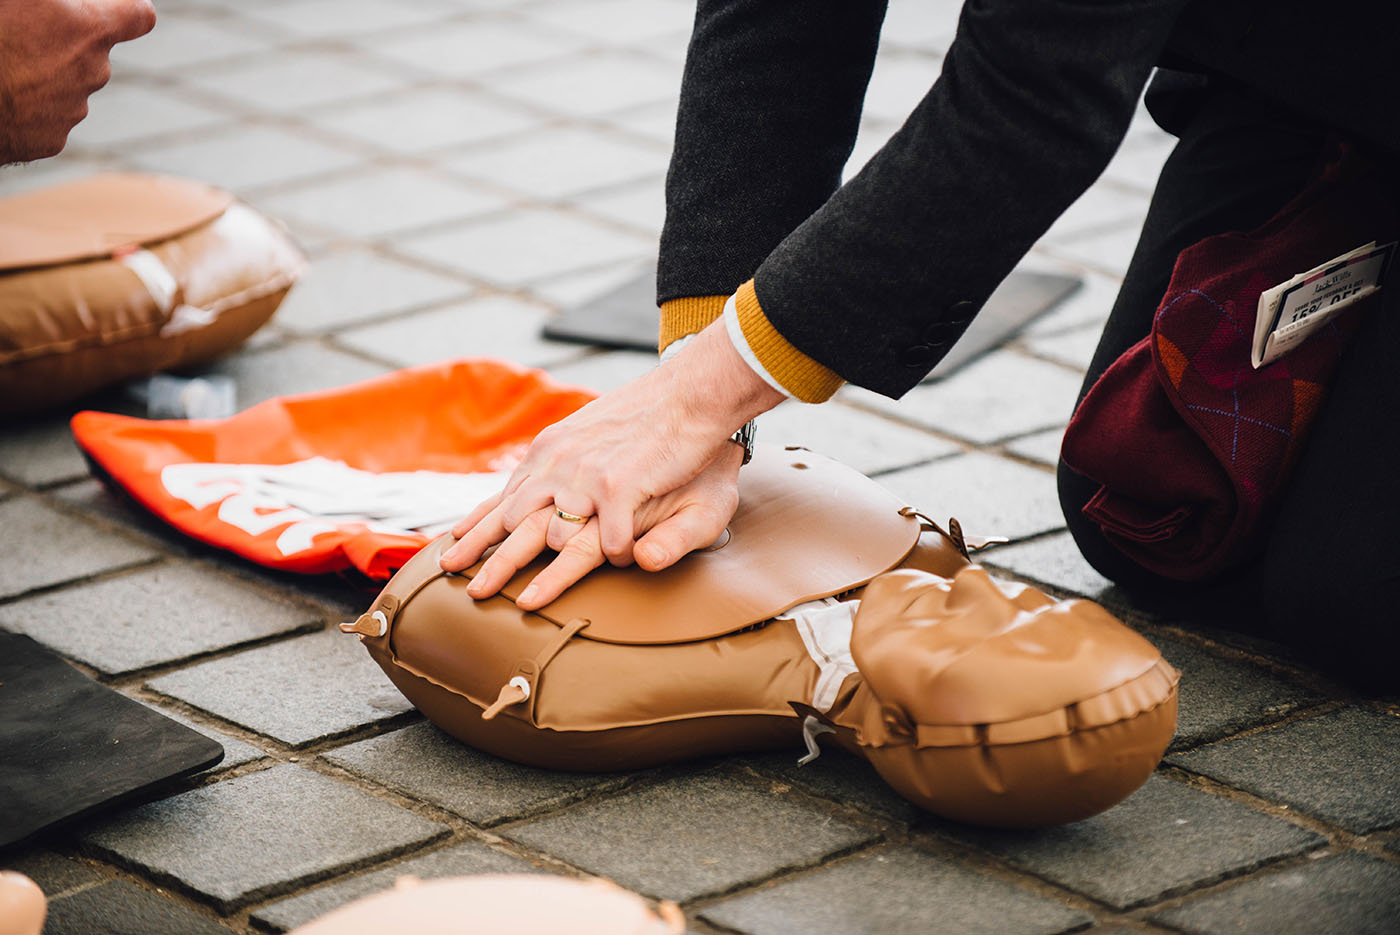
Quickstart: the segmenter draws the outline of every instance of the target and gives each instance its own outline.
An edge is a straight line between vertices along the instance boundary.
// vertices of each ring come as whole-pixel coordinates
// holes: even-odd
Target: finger
[[[498,592],[518,571],[536,558],[545,549],[545,538],[549,514],[542,509],[526,517],[487,560],[468,586],[468,594],[475,599],[482,599]]]
[[[633,562],[634,552],[635,514],[638,504],[620,504],[615,506],[605,503],[598,508],[598,515],[600,534],[600,545],[603,553],[612,564],[623,567]]]
[[[138,38],[151,31],[156,21],[156,12],[150,0],[110,0],[105,4],[107,16],[109,45]]]
[[[476,524],[464,532],[459,541],[447,549],[440,558],[440,565],[445,571],[452,572],[460,571],[477,562],[488,548],[507,537],[508,533],[501,518],[501,510],[497,506]]]
[[[710,546],[723,534],[728,522],[715,511],[693,506],[684,509],[657,524],[637,542],[634,552],[638,565],[648,571],[657,571],[670,566],[689,552]]]
[[[454,537],[460,539],[488,514],[497,507],[503,498],[503,494],[498,493],[479,503],[467,516],[452,527],[451,532]]]
[[[538,574],[520,594],[516,603],[523,610],[536,610],[551,602],[570,586],[604,563],[604,557],[598,535],[598,521],[592,518],[579,533],[570,538],[556,558]]]
[[[548,547],[556,551],[561,551],[569,540],[583,529],[589,517],[587,513],[575,513],[570,507],[575,505],[572,501],[568,501],[564,498],[556,497],[552,505],[546,540]],[[583,521],[579,522],[567,519],[560,515],[560,511],[576,516],[584,517]],[[560,502],[568,502],[569,506],[562,506]]]
[[[529,516],[547,506],[552,507],[554,500],[554,489],[539,480],[528,479],[513,492],[506,494],[502,500],[503,520],[506,529],[511,532],[516,528]],[[594,512],[589,508],[584,515]]]

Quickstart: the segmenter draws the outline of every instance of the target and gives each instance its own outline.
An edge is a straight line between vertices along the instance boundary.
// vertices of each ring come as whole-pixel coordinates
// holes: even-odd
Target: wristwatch
[[[753,456],[756,433],[756,423],[753,419],[746,423],[731,437],[731,441],[743,447],[743,454],[741,466],[746,465],[750,462]]]

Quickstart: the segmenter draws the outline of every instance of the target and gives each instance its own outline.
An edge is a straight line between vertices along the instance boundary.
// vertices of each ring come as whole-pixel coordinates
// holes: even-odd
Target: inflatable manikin
[[[109,174],[0,200],[0,415],[30,412],[71,400],[100,388],[162,370],[200,364],[234,348],[268,320],[303,268],[303,257],[279,229],[227,193],[199,183],[156,176]]]
[[[740,473],[740,506],[724,538],[660,573],[603,566],[538,612],[522,612],[512,600],[542,563],[524,569],[498,596],[476,602],[465,594],[472,570],[443,574],[438,559],[451,537],[429,538],[499,486],[534,433],[589,401],[592,395],[503,362],[467,360],[404,371],[338,390],[270,401],[225,420],[165,423],[83,412],[72,420],[76,440],[104,474],[146,506],[187,533],[273,567],[314,573],[353,566],[376,578],[399,568],[363,616],[348,625],[403,693],[438,726],[474,747],[527,764],[578,770],[624,769],[714,753],[774,748],[817,751],[820,736],[868,758],[899,793],[936,814],[983,825],[1027,827],[1074,821],[1113,805],[1146,780],[1166,747],[1175,724],[1177,674],[1145,640],[1088,601],[1055,601],[1025,585],[997,582],[971,562],[956,524],[945,533],[860,473],[806,451],[762,448]]]
[[[680,935],[684,930],[684,919],[676,905],[663,902],[654,913],[640,898],[604,880],[576,880],[537,874],[464,876],[423,882],[411,877],[400,878],[393,889],[353,902],[292,931],[291,935],[382,935],[393,931],[417,935],[650,935]]]
[[[40,887],[27,877],[15,871],[0,870],[0,935],[41,935],[47,911],[46,900]]]

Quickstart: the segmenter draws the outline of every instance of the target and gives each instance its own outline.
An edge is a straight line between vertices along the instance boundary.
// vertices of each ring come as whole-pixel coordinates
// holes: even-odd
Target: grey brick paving
[[[523,24],[500,20],[482,19],[471,23],[447,24],[431,31],[382,39],[372,38],[358,40],[374,56],[424,73],[445,77],[467,77],[550,60],[577,50],[584,44],[579,38],[555,32],[547,33]]]
[[[651,58],[627,53],[604,53],[585,57],[570,58],[497,75],[484,76],[479,79],[483,85],[505,97],[538,107],[543,110],[586,117],[594,117],[640,105],[675,99],[679,89],[680,67],[664,65]]]
[[[211,769],[230,770],[266,756],[264,751],[215,729],[209,728],[178,712],[152,705],[164,715],[196,731],[220,744],[224,750],[224,757]]]
[[[1235,885],[1185,900],[1180,906],[1154,914],[1152,919],[1193,935],[1392,935],[1400,928],[1400,866],[1353,852],[1304,862],[1296,866],[1261,875]]]
[[[407,82],[392,70],[373,67],[334,54],[300,51],[258,58],[250,63],[198,70],[182,77],[183,82],[215,98],[225,100],[250,109],[284,113],[400,88]]]
[[[50,851],[35,851],[19,855],[7,854],[0,857],[0,869],[17,871],[29,877],[41,887],[46,896],[51,898],[60,893],[96,883],[103,877],[87,863]]]
[[[596,189],[613,187],[647,177],[659,177],[665,174],[668,154],[664,147],[636,142],[599,131],[558,128],[545,130],[489,147],[478,147],[463,155],[447,159],[445,163],[454,173],[470,179],[484,181],[539,198],[556,199]],[[568,162],[557,159],[561,150],[571,153]]]
[[[1358,708],[1348,708],[1169,757],[1169,762],[1294,808],[1355,832],[1363,834],[1400,823],[1400,718]]]
[[[531,768],[506,761],[466,746],[430,724],[420,724],[324,753],[322,758],[359,775],[455,813],[479,825],[487,826],[541,812],[597,791],[618,787],[628,780],[628,774],[586,774]]]
[[[76,127],[69,139],[69,145],[95,147],[127,144],[141,139],[175,133],[212,129],[228,120],[227,114],[188,102],[159,89],[136,86],[111,86],[90,98],[89,117]]]
[[[391,888],[400,877],[411,876],[426,880],[442,877],[490,873],[519,873],[536,871],[531,864],[480,843],[469,843],[436,851],[369,872],[327,884],[295,897],[278,901],[254,911],[251,917],[259,924],[277,933],[299,926],[348,902]]]
[[[1027,543],[995,546],[980,554],[977,560],[990,567],[1007,571],[1034,581],[1078,594],[1108,605],[1122,599],[1121,595],[1109,593],[1115,586],[1095,570],[1082,556],[1069,533],[1065,532],[1043,537]]]
[[[840,403],[817,407],[794,402],[788,402],[758,418],[760,437],[766,443],[782,445],[800,445],[841,461],[867,474],[875,474],[947,456],[961,450],[956,444],[929,434],[892,421],[876,418]]]
[[[307,116],[316,127],[367,145],[402,154],[409,154],[479,142],[516,133],[537,124],[537,120],[481,95],[452,89],[416,89],[408,92],[324,108]]]
[[[169,901],[161,896],[124,881],[113,881],[54,901],[50,904],[44,931],[46,935],[201,935],[228,935],[230,929],[215,921]]]
[[[1246,807],[1156,775],[1128,799],[1100,815],[1070,825],[1033,832],[1005,832],[949,826],[946,831],[1037,875],[1121,909],[1151,903],[1174,893],[1248,871],[1268,862],[1300,853],[1325,843],[1321,836]]]
[[[917,386],[897,401],[870,392],[859,392],[859,401],[900,418],[977,443],[985,443],[1067,423],[1082,379],[1068,369],[1011,351],[996,351],[943,379]]]
[[[330,388],[361,381],[384,373],[386,369],[353,356],[332,350],[310,342],[296,342],[266,350],[226,358],[210,366],[205,372],[229,376],[235,381],[238,407],[242,409],[276,396],[291,395]]]
[[[441,836],[448,829],[336,781],[292,765],[284,765],[194,790],[137,808],[83,834],[84,843],[103,856],[171,880],[209,900],[224,911],[369,860],[383,858]]]
[[[85,461],[73,438],[66,417],[49,417],[14,423],[0,437],[0,473],[20,483],[32,486],[42,486],[87,476],[89,472]]]
[[[1013,454],[1048,465],[1054,466],[1058,463],[1064,428],[1057,427],[1017,438],[1006,443],[1006,449]]]
[[[0,607],[0,627],[29,635],[48,647],[112,675],[145,668],[322,623],[309,609],[267,597],[230,579],[189,564],[167,564],[35,596]]]
[[[460,280],[382,257],[363,249],[345,249],[317,257],[279,309],[275,319],[279,327],[301,332],[320,332],[464,297],[472,291],[470,286]]]
[[[145,562],[156,557],[156,553],[123,537],[88,525],[63,514],[29,497],[17,497],[0,503],[0,527],[9,543],[23,544],[23,548],[8,548],[0,568],[0,598],[15,596],[37,589]]]
[[[1093,324],[1082,328],[1057,334],[1028,338],[1025,345],[1035,354],[1080,370],[1086,370],[1098,345],[1101,333],[1101,329]]]
[[[535,367],[545,367],[577,359],[589,351],[585,345],[551,340],[541,337],[541,330],[550,317],[547,309],[512,296],[492,295],[423,312],[381,323],[341,332],[337,340],[339,344],[400,366],[413,366],[461,356],[494,356]]]
[[[922,935],[929,932],[956,932],[965,935],[1024,935],[1058,933],[1090,921],[1090,916],[940,858],[908,848],[883,848],[719,903],[702,910],[703,919],[752,935]]]
[[[180,534],[172,527],[142,509],[128,498],[115,493],[103,482],[93,478],[53,488],[51,495],[63,503],[103,521],[118,525],[123,531],[160,550],[188,557],[203,553],[208,555],[211,550],[194,540]]]
[[[824,748],[820,758],[801,767],[796,761],[806,750],[798,747],[793,749],[755,756],[749,760],[751,767],[759,773],[800,787],[818,796],[874,813],[881,817],[904,823],[911,823],[924,813],[892,790],[867,761],[838,749]]]
[[[600,354],[595,354],[573,361],[548,368],[552,376],[561,382],[605,392],[618,387],[639,377],[657,366],[657,358],[655,354],[634,351],[613,351]]]
[[[194,665],[150,681],[148,687],[247,728],[295,747],[389,719],[412,709],[356,640],[335,630],[328,630]]]
[[[196,140],[145,146],[125,156],[143,170],[196,178],[239,191],[316,175],[355,164],[361,158],[352,152],[278,128],[253,126],[202,135]]]
[[[501,834],[561,858],[585,870],[611,878],[626,888],[652,896],[682,901],[771,875],[781,869],[814,863],[831,854],[872,840],[875,834],[784,798],[781,793],[725,774],[701,772],[606,798],[593,799],[556,814],[505,829]]]
[[[1004,459],[975,452],[880,476],[879,482],[942,524],[951,515],[957,517],[966,533],[985,536],[998,535],[1016,539],[1059,528],[1063,525],[1053,474]]]
[[[1156,636],[1150,636],[1168,661],[1183,673],[1180,688],[1177,731],[1171,749],[1184,749],[1233,733],[1250,726],[1274,720],[1302,707],[1320,702],[1324,697],[1313,690],[1271,673],[1251,663],[1222,657],[1194,645]]]

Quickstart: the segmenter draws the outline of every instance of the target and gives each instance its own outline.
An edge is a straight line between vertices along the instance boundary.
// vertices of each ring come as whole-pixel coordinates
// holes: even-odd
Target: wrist
[[[776,406],[786,398],[751,369],[734,347],[720,322],[716,322],[697,334],[671,362],[659,370],[666,372],[676,398],[680,400],[684,417],[711,438],[728,438],[756,416]]]

